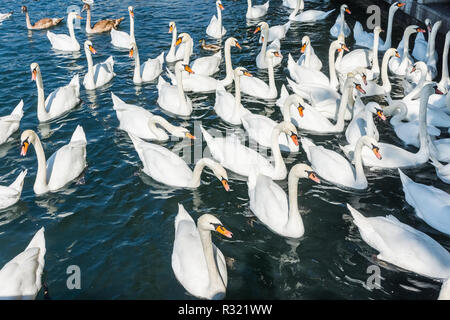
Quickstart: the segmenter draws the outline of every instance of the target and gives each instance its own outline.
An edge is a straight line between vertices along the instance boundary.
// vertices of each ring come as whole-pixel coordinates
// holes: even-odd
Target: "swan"
[[[258,98],[265,99],[273,99],[277,98],[278,92],[275,83],[274,71],[273,66],[273,62],[275,58],[282,58],[282,55],[277,51],[273,49],[269,49],[266,53],[266,59],[268,66],[269,85],[260,79],[255,77],[249,77],[241,76],[240,82],[241,90],[244,93]]]
[[[288,21],[288,22],[282,25],[278,25],[270,27],[269,26],[267,37],[266,35],[267,39],[268,42],[272,42],[278,39],[280,40],[285,38],[286,34],[289,29],[291,25],[291,21]],[[262,33],[261,34],[259,39],[259,43],[262,44],[263,42],[264,37]],[[254,32],[255,33],[261,31],[261,26],[258,26]]]
[[[46,161],[45,154],[40,140],[37,134],[32,130],[27,130],[22,133],[21,138],[21,155],[26,156],[29,145],[33,143],[38,161],[38,167],[35,182],[33,188],[34,192],[38,195],[51,191],[56,191],[80,176],[86,166],[86,150],[87,140],[83,128],[78,125],[72,136],[70,142],[59,149]]]
[[[377,258],[397,266],[403,269],[414,272],[420,275],[433,278],[446,279],[450,277],[450,253],[436,241],[424,233],[401,222],[392,215],[367,218],[347,203],[347,207],[353,217],[353,221],[358,228],[362,238],[367,244],[379,252]]]
[[[22,5],[21,9],[22,13],[25,13],[26,23],[27,29],[30,30],[40,30],[50,28],[59,24],[64,18],[43,18],[33,24],[31,24],[30,18],[28,12],[27,6]],[[0,17],[0,21],[2,20]]]
[[[403,37],[397,48],[397,52],[402,53],[399,57],[394,57],[389,60],[389,70],[393,73],[397,75],[404,76],[406,75],[408,70],[412,67],[413,63],[412,57],[409,54],[409,40],[410,36],[414,33],[420,32],[422,33],[426,31],[420,28],[416,25],[411,25],[406,28],[404,32]],[[404,51],[402,52],[400,48]]]
[[[237,39],[233,37],[229,37],[225,42],[225,63],[226,75],[224,79],[218,81],[224,87],[231,85],[233,83],[234,75],[234,71],[232,66],[231,55],[231,47],[236,47],[241,50],[242,48],[239,43]]]
[[[134,23],[134,19],[135,17],[134,12],[134,8],[131,6],[129,6],[128,9],[130,21],[130,32],[129,34],[123,31],[119,31],[114,29],[116,28],[111,29],[110,33],[111,37],[111,44],[116,47],[121,48],[128,49],[130,48],[130,44],[131,42],[135,42]]]
[[[80,46],[75,36],[74,28],[73,23],[75,19],[83,19],[75,12],[69,12],[67,20],[67,24],[69,32],[69,35],[63,34],[56,34],[47,30],[47,37],[51,44],[53,49],[64,51],[80,51]]]
[[[291,9],[295,9],[297,5],[298,0],[283,0],[282,5]],[[304,8],[304,2],[302,2],[302,7],[300,7],[300,10],[303,10]]]
[[[365,105],[364,109],[355,114],[350,123],[349,123],[345,132],[345,136],[347,141],[350,145],[355,145],[360,137],[366,135],[372,137],[377,141],[379,140],[379,133],[373,120],[373,114],[376,114],[381,120],[386,120],[383,110],[378,103],[372,101]],[[360,97],[356,98],[360,101]]]
[[[210,152],[217,161],[226,168],[242,176],[249,176],[253,170],[259,171],[260,173],[270,177],[274,180],[282,180],[286,178],[287,174],[287,170],[280,151],[278,136],[283,132],[291,137],[294,142],[298,142],[298,138],[296,129],[293,123],[283,122],[275,126],[272,132],[271,137],[272,142],[271,147],[275,165],[271,165],[268,159],[264,158],[260,153],[241,144],[239,140],[236,136],[224,137],[217,137],[213,138],[209,133],[200,126]]]
[[[361,152],[364,147],[372,151],[376,159],[381,160],[382,158],[378,147],[378,143],[373,137],[363,136],[358,139],[355,145],[354,153],[355,167],[352,166],[348,160],[338,153],[332,150],[324,148],[323,146],[316,146],[313,141],[307,138],[301,138],[301,144],[313,169],[318,175],[320,177],[327,181],[340,187],[362,190],[368,188],[368,183],[364,173],[361,157]]]
[[[446,138],[444,139],[440,139],[436,140],[436,139],[430,140],[430,151],[431,155],[437,159],[438,161],[449,162],[450,162],[450,138]]]
[[[303,11],[299,14],[297,15],[298,12],[304,8],[304,0],[298,0],[295,9],[291,13],[288,18],[292,21],[303,22],[313,22],[317,21],[322,20],[328,17],[331,13],[335,11],[335,9],[329,10],[330,11],[311,10]]]
[[[0,145],[6,142],[11,135],[19,129],[20,122],[23,116],[23,106],[24,104],[22,99],[18,104],[13,110],[10,115],[0,117]]]
[[[448,184],[450,184],[450,164],[443,165],[437,160],[433,158],[435,157],[430,156],[431,163],[435,168],[436,174],[439,179],[444,182]]]
[[[32,75],[32,80],[36,81],[36,83],[38,94],[37,115],[39,122],[44,122],[52,120],[64,114],[72,109],[80,103],[80,88],[78,75],[75,75],[67,86],[61,87],[52,92],[45,98],[43,81],[39,65],[36,63],[32,63],[30,67]]]
[[[215,14],[211,19],[209,24],[206,30],[206,34],[207,34],[212,37],[217,39],[221,39],[226,33],[226,29],[222,26],[222,10],[224,10],[224,8],[221,1],[217,0],[216,2],[217,14],[217,18]]]
[[[246,18],[249,19],[256,19],[266,15],[269,7],[269,2],[271,1],[268,1],[262,5],[258,5],[252,6],[252,0],[247,0],[248,8],[247,7]]]
[[[196,164],[194,170],[191,170],[184,160],[175,153],[162,146],[144,141],[136,137],[129,133],[135,149],[138,154],[140,159],[144,165],[143,172],[159,182],[173,187],[192,188],[196,188],[200,186],[200,176],[206,166],[212,170],[214,174],[221,182],[226,191],[229,191],[228,178],[226,171],[221,165],[211,159],[205,158],[200,159]]]
[[[450,211],[450,194],[437,188],[423,184],[417,183],[404,174],[400,169],[398,169],[406,201],[414,208],[417,215],[420,218],[433,228],[450,236],[450,220],[447,218]]]
[[[185,116],[189,116],[192,112],[192,103],[190,99],[185,95],[183,85],[182,77],[181,72],[184,70],[192,74],[193,72],[191,68],[187,65],[183,65],[182,61],[178,61],[175,66],[175,72],[177,80],[176,85],[172,85],[168,83],[159,75],[157,87],[158,89],[158,97],[157,102],[161,108],[172,113],[176,115]]]
[[[256,58],[256,64],[259,69],[264,69],[268,68],[268,64],[266,60],[267,54],[266,56],[267,50],[272,49],[280,52],[280,43],[279,39],[274,40],[269,46],[268,43],[268,37],[269,27],[266,22],[260,22],[254,32],[255,33],[261,31],[262,35],[262,40],[263,40],[261,49]],[[281,64],[282,58],[275,58],[273,61],[273,66],[278,66],[276,65]]]
[[[0,210],[7,208],[13,205],[19,201],[22,191],[25,177],[27,173],[27,170],[23,170],[17,177],[13,183],[8,186],[4,186],[0,185]]]
[[[423,33],[418,33],[415,40],[412,55],[416,60],[421,61],[426,61],[427,59],[427,55],[429,42],[425,40]],[[427,28],[428,36],[429,40],[431,36],[432,26],[430,19],[426,18],[425,20],[425,24]]]
[[[88,90],[93,90],[103,86],[111,81],[115,75],[114,70],[114,61],[112,55],[108,59],[101,63],[93,64],[92,54],[96,54],[97,53],[93,46],[92,42],[90,40],[86,40],[84,44],[84,48],[88,66],[88,71],[84,77],[83,82],[84,87]]]
[[[9,18],[12,14],[12,12],[8,12],[10,13],[0,13],[0,24],[5,20]]]
[[[185,52],[187,45],[186,41],[177,45],[178,36],[177,35],[177,30],[175,21],[171,21],[169,24],[169,29],[168,33],[172,33],[172,37],[171,46],[169,51],[166,57],[166,61],[169,62],[176,62],[176,61],[184,59],[185,55],[186,55]],[[192,45],[188,53],[190,57],[191,56],[193,52],[193,47]]]
[[[138,48],[136,42],[132,42],[129,53],[129,58],[134,58],[135,64],[133,76],[133,84],[140,84],[146,82],[150,82],[154,80],[159,77],[162,71],[162,67],[164,62],[164,51],[157,57],[153,59],[150,58],[141,65],[140,60]]]
[[[111,93],[113,104],[113,108],[116,112],[117,117],[120,123],[119,128],[141,139],[163,141],[167,141],[169,138],[166,131],[179,138],[183,138],[186,137],[190,139],[195,139],[195,137],[189,133],[186,128],[179,126],[175,126],[171,124],[161,116],[155,115],[143,108],[135,105],[125,103],[113,93]]]
[[[448,279],[444,281],[441,287],[441,290],[439,295],[438,300],[450,300],[450,279]]]
[[[249,205],[250,209],[260,221],[275,233],[288,238],[301,238],[304,234],[304,225],[298,209],[298,183],[300,178],[309,179],[317,183],[321,182],[311,167],[304,164],[296,164],[291,168],[288,178],[288,186],[289,200],[283,189],[271,179],[264,175],[259,174],[255,175],[250,175],[247,183],[248,185]]]
[[[237,67],[234,71],[235,92],[235,96],[225,90],[225,89],[220,83],[216,90],[216,95],[214,109],[217,115],[224,121],[230,124],[235,125],[241,125],[241,117],[245,114],[250,112],[242,106],[241,101],[240,76],[251,77],[253,76],[243,67]]]
[[[351,12],[346,4],[342,4],[340,8],[340,14],[336,19],[335,23],[330,30],[330,35],[335,38],[336,38],[341,34],[345,35],[343,36],[348,38],[349,34],[350,36],[351,30],[348,26],[348,25],[345,21],[345,13],[351,14]]]
[[[438,84],[438,88],[443,92],[444,92],[448,93],[450,86],[450,81],[448,67],[448,59],[450,43],[450,32],[449,30],[446,34],[444,48],[442,56],[442,68],[441,79]],[[442,99],[444,100],[440,103],[434,102],[430,104],[436,105],[434,106],[440,108],[441,108],[445,106],[445,99]]]
[[[320,59],[315,53],[313,48],[311,44],[310,38],[307,36],[303,36],[302,40],[301,55],[297,62],[298,65],[302,66],[319,71],[320,71],[322,67],[322,63]]]
[[[90,4],[86,3],[85,3],[82,8],[82,12],[86,10],[87,16],[86,21],[86,25],[85,29],[87,34],[93,34],[105,32],[110,32],[112,28],[113,29],[118,29],[118,28],[120,24],[124,19],[124,17],[123,17],[116,19],[109,19],[101,20],[96,23],[95,23],[93,27],[91,27],[91,9]]]
[[[254,140],[259,144],[267,148],[271,148],[271,133],[278,123],[268,117],[261,115],[259,115],[248,112],[242,116],[242,123],[250,138]],[[282,109],[283,117],[283,121],[286,122],[291,123],[291,105],[297,106],[299,109],[295,110],[295,113],[299,114],[299,116],[303,116],[301,103],[303,100],[295,94],[288,97],[285,101]],[[285,134],[280,134],[278,139],[281,151],[292,152],[298,152],[299,150],[298,142]]]
[[[172,269],[176,278],[185,289],[191,294],[198,298],[219,300],[224,298],[226,293],[227,279],[227,270],[225,258],[221,251],[211,242],[211,231],[217,232],[228,238],[232,238],[232,233],[224,227],[220,220],[210,214],[204,214],[197,220],[197,226],[192,218],[182,205],[178,203],[178,213],[175,219],[175,236],[171,260]]]
[[[379,39],[379,43],[378,50],[381,51],[385,51],[391,47],[392,40],[391,35],[392,37],[392,27],[394,15],[397,10],[405,5],[407,3],[395,2],[390,6],[388,18],[388,24],[386,38],[385,42],[381,39]],[[374,34],[372,33],[365,32],[360,22],[356,21],[353,29],[353,33],[355,41],[355,45],[357,45],[369,48],[373,48],[373,42]]]
[[[42,285],[41,279],[45,263],[46,246],[44,232],[46,228],[42,227],[36,233],[26,248],[9,262],[4,265],[0,272],[0,299],[15,300],[34,300],[36,297]]]

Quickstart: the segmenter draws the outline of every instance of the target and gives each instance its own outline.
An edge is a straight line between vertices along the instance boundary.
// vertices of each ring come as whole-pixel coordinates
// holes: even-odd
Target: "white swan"
[[[282,5],[291,9],[295,9],[297,5],[298,0],[283,0]],[[300,10],[303,10],[304,8],[304,2],[302,2],[303,7],[300,8]]]
[[[406,75],[408,70],[412,67],[413,60],[409,53],[409,39],[411,35],[418,32],[422,33],[426,31],[420,28],[416,25],[411,25],[406,28],[404,32],[403,37],[397,48],[397,52],[399,52],[400,57],[394,57],[389,60],[389,70],[394,74],[402,76]]]
[[[47,31],[47,36],[53,48],[57,50],[66,51],[80,51],[80,46],[75,36],[74,27],[73,25],[74,19],[84,19],[75,12],[69,12],[67,19],[67,24],[69,32],[69,35],[63,34],[56,34],[50,31]]]
[[[233,83],[234,75],[234,70],[232,65],[231,56],[231,47],[233,46],[242,49],[237,39],[233,37],[229,37],[225,42],[225,50],[224,48],[225,54],[225,64],[226,74],[225,78],[219,81],[219,82],[223,87],[227,87]]]
[[[9,18],[12,14],[12,12],[8,12],[10,13],[0,13],[0,23]]]
[[[280,51],[280,43],[279,39],[275,39],[269,46],[268,43],[268,37],[269,27],[266,22],[259,22],[257,27],[254,31],[254,33],[261,31],[262,39],[262,44],[261,49],[256,58],[256,66],[260,69],[264,69],[268,68],[268,64],[266,60],[267,54],[266,56],[267,50],[274,49],[272,50]],[[277,66],[277,65],[281,64],[282,58],[278,57],[273,59],[273,66]]]
[[[201,130],[213,157],[226,168],[242,176],[249,176],[253,170],[259,171],[260,173],[268,176],[275,180],[281,180],[287,177],[287,170],[280,151],[278,136],[283,132],[291,137],[294,141],[298,141],[297,131],[294,125],[286,122],[282,122],[273,129],[271,137],[272,142],[271,144],[272,154],[275,164],[274,166],[258,152],[241,144],[239,140],[236,136],[224,137],[212,137],[201,125]]]
[[[200,159],[196,164],[194,170],[191,170],[184,160],[177,154],[162,146],[144,141],[136,137],[129,133],[135,149],[138,154],[140,159],[144,166],[143,172],[159,182],[173,187],[192,188],[196,188],[200,186],[200,178],[205,166],[212,170],[214,174],[221,182],[227,192],[229,191],[228,178],[226,171],[221,165],[211,159],[205,158]]]
[[[310,179],[319,184],[320,181],[311,167],[304,164],[296,164],[291,168],[288,178],[288,184],[289,200],[283,189],[271,179],[264,175],[250,175],[248,181],[249,207],[256,217],[272,231],[282,236],[290,238],[301,238],[304,234],[304,225],[300,214],[298,210],[298,183],[300,178],[306,179]]]
[[[102,86],[103,86],[111,81],[115,75],[114,70],[114,61],[112,55],[108,59],[101,63],[93,64],[92,54],[96,54],[97,53],[92,44],[91,40],[86,40],[84,44],[84,48],[88,65],[88,71],[84,77],[83,82],[84,87],[88,90],[93,90]]]
[[[401,180],[406,201],[414,208],[417,215],[420,218],[433,228],[450,236],[450,220],[448,216],[450,209],[450,194],[437,188],[423,184],[417,183],[415,182],[407,176],[399,169],[400,178]]]
[[[374,138],[367,136],[360,137],[355,145],[354,153],[355,167],[350,164],[348,160],[338,153],[332,150],[324,148],[323,146],[316,146],[309,138],[301,138],[301,144],[313,169],[318,175],[320,177],[340,187],[362,190],[368,188],[368,183],[364,173],[361,157],[361,152],[364,147],[373,152],[372,158],[380,160],[382,158],[378,147],[378,143]]]
[[[345,35],[343,36],[348,38],[349,34],[350,36],[351,30],[348,25],[345,21],[345,13],[351,14],[351,12],[346,4],[342,4],[340,8],[340,13],[336,19],[335,23],[330,30],[330,35],[335,38],[336,38],[341,34]]]
[[[450,300],[450,279],[448,279],[444,281],[441,287],[441,290],[439,295],[438,300]]]
[[[130,21],[130,32],[129,34],[123,31],[118,31],[113,28],[110,33],[111,37],[111,44],[116,47],[120,48],[129,49],[130,47],[131,42],[135,42],[134,20],[135,17],[134,12],[134,8],[131,6],[129,6],[128,9]]]
[[[149,111],[141,107],[126,103],[119,98],[113,93],[111,93],[113,104],[113,108],[116,112],[117,117],[120,123],[119,128],[139,138],[147,140],[167,141],[169,137],[166,131],[175,136],[181,138],[188,137],[186,138],[195,139],[195,137],[189,133],[186,128],[179,126],[174,126],[162,117],[153,114]]]
[[[32,80],[36,81],[37,90],[38,92],[37,115],[39,121],[44,122],[52,120],[64,114],[72,109],[80,103],[80,88],[78,75],[75,75],[67,86],[61,87],[52,92],[45,98],[44,87],[41,73],[39,65],[36,63],[32,63],[30,67],[32,75]]]
[[[241,101],[240,76],[253,77],[245,68],[241,67],[237,67],[234,71],[235,75],[234,77],[235,87],[235,96],[225,90],[223,86],[219,84],[216,90],[216,95],[214,109],[216,113],[221,119],[230,124],[235,125],[241,125],[241,117],[245,114],[250,112],[242,106]]]
[[[398,2],[394,2],[390,7],[389,11],[387,33],[385,42],[381,39],[379,39],[379,43],[378,50],[381,51],[385,51],[391,47],[392,39],[392,27],[394,15],[397,10],[405,5],[405,3]],[[361,46],[371,48],[373,47],[373,42],[374,34],[372,33],[365,32],[360,22],[356,21],[353,29],[353,33],[355,41],[355,44]]]
[[[252,6],[252,0],[247,0],[248,8],[247,6],[246,18],[249,19],[256,19],[266,15],[269,7],[269,2],[271,1],[268,1],[262,5],[258,5]]]
[[[41,227],[36,233],[26,248],[9,262],[4,265],[0,272],[0,299],[15,300],[34,300],[42,286],[42,275],[45,263],[46,244],[44,234],[44,227]]]
[[[431,163],[435,168],[436,174],[439,179],[444,182],[448,184],[450,184],[450,163],[448,163],[444,165],[437,160],[434,159],[434,157],[430,156]]]
[[[20,122],[23,116],[23,106],[24,104],[22,99],[18,104],[13,110],[10,115],[0,117],[0,145],[6,142],[11,135],[19,129]]]
[[[277,25],[269,27],[267,36],[267,40],[268,42],[272,42],[278,39],[280,40],[285,38],[286,34],[289,29],[291,25],[291,21],[288,21],[288,22],[282,25]],[[263,39],[264,37],[262,33],[261,34],[259,38],[259,43],[261,44],[263,43]],[[254,33],[260,31],[261,26],[258,26]]]
[[[164,51],[157,57],[153,59],[150,58],[141,65],[140,60],[138,48],[136,43],[132,41],[131,46],[129,53],[129,57],[134,59],[135,64],[133,78],[133,84],[140,84],[146,82],[150,82],[156,79],[161,74],[164,61]]]
[[[393,216],[389,215],[385,217],[366,217],[348,204],[347,207],[353,217],[353,221],[358,228],[362,238],[367,244],[379,252],[377,258],[397,266],[403,269],[411,271],[423,276],[441,279],[446,279],[450,277],[450,253],[436,241],[426,234],[403,223]]]
[[[273,99],[277,98],[278,92],[275,83],[274,71],[273,66],[273,62],[275,58],[282,58],[282,55],[277,51],[272,49],[268,49],[266,53],[266,59],[268,66],[269,85],[260,79],[255,77],[251,77],[241,76],[240,82],[241,90],[244,93],[258,98],[265,99]]]
[[[175,66],[175,72],[177,80],[176,85],[172,85],[164,80],[160,75],[157,86],[158,90],[158,97],[157,102],[161,108],[172,113],[176,115],[185,116],[189,116],[192,112],[192,103],[190,99],[185,95],[183,85],[182,76],[181,72],[185,70],[190,73],[193,73],[192,69],[187,65],[183,65],[182,61],[178,61]]]
[[[27,173],[27,170],[23,170],[17,177],[13,183],[8,186],[4,186],[0,185],[0,210],[7,208],[13,205],[19,201],[22,191],[25,177]]]
[[[176,44],[178,39],[177,32],[176,24],[174,20],[169,23],[169,29],[168,33],[172,33],[172,37],[171,46],[168,53],[166,57],[166,61],[169,62],[173,62],[184,59],[187,43],[181,43],[178,45]],[[193,52],[193,47],[191,47],[188,53],[190,57],[191,56]]]
[[[376,114],[381,120],[386,120],[383,110],[378,103],[372,101],[365,105],[363,110],[360,111],[354,115],[345,132],[345,136],[347,141],[350,145],[355,145],[360,137],[366,135],[372,137],[377,141],[379,140],[379,133],[373,120],[373,115]],[[360,97],[356,98],[360,101]]]
[[[322,63],[320,59],[315,53],[310,40],[309,36],[304,35],[302,39],[302,43],[301,52],[302,54],[297,61],[297,64],[301,66],[319,71],[320,71],[322,67]]]
[[[298,12],[304,8],[304,0],[298,0],[297,4],[295,8],[291,13],[288,18],[292,21],[303,22],[313,22],[325,19],[326,18],[333,12],[336,10],[334,9],[328,11],[312,10],[302,11],[301,13],[297,15]]]
[[[217,39],[221,39],[226,33],[226,29],[222,26],[222,10],[224,10],[224,8],[221,1],[217,0],[216,2],[217,14],[217,18],[215,14],[211,19],[209,24],[206,30],[206,34],[207,34],[212,37]]]
[[[428,50],[429,42],[425,40],[423,33],[418,33],[415,40],[412,55],[416,60],[421,61],[426,61],[427,59],[427,54]],[[429,40],[431,36],[432,26],[430,19],[426,18],[425,20],[425,24],[427,28],[428,36]]]
[[[175,219],[175,236],[171,260],[172,269],[176,278],[185,289],[191,294],[198,298],[218,300],[225,298],[227,283],[227,270],[225,258],[221,251],[211,242],[211,231],[217,232],[228,238],[232,238],[232,233],[223,226],[219,219],[209,214],[204,214],[197,220],[197,226],[192,218],[180,203],[178,213]]]
[[[450,84],[450,81],[448,67],[448,63],[450,43],[450,32],[449,30],[446,34],[444,48],[442,56],[442,66],[441,79],[438,84],[438,88],[443,92],[449,93]],[[439,108],[443,108],[445,105],[445,99],[442,100],[444,101],[435,102],[431,102],[431,104],[435,107]]]

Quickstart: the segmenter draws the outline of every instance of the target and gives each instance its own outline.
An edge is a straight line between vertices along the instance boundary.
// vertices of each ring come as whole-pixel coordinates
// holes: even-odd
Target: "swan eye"
[[[221,181],[223,186],[227,192],[228,191],[230,190],[230,189],[227,179],[223,178]]]

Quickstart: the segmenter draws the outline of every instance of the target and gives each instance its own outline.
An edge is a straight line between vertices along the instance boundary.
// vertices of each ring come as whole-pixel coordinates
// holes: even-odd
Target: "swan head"
[[[226,41],[226,44],[229,44],[230,46],[234,46],[240,49],[242,49],[242,48],[239,43],[237,39],[233,37],[229,37]]]
[[[388,49],[385,53],[386,58],[387,57],[390,57],[394,56],[398,58],[400,58],[400,56],[396,48],[392,48]]]
[[[84,18],[77,14],[79,13],[72,11],[70,12],[69,12],[68,16],[68,20],[81,19],[82,19]]]
[[[27,6],[23,5],[21,8],[21,12],[24,13],[28,12]]]
[[[134,17],[134,7],[132,6],[128,6],[128,10],[129,14],[133,19]]]
[[[90,10],[90,5],[88,3],[84,2],[84,4],[82,8],[81,12]]]
[[[90,40],[86,40],[84,43],[84,44],[85,51],[89,51],[93,54],[96,54],[97,52],[94,48],[92,42]]]
[[[374,29],[374,35],[375,33],[379,34],[384,31],[378,24]]]
[[[198,219],[197,223],[197,227],[201,230],[208,231],[214,231],[219,233],[228,238],[232,238],[232,232],[231,232],[225,228],[219,219],[214,216],[210,214],[204,214]]]
[[[346,42],[339,39],[333,42],[333,44],[332,48],[334,48],[339,52],[343,51],[343,50],[348,52],[349,50],[345,43]]]
[[[32,130],[25,130],[21,135],[21,150],[20,155],[22,156],[26,156],[30,143],[31,144],[35,142],[36,136],[35,132]]]
[[[430,32],[432,31],[432,24],[430,19],[428,18],[425,19],[425,24],[429,33]]]
[[[351,14],[351,10],[350,12],[348,5],[344,4],[342,6],[341,4],[340,10],[341,8],[341,12],[347,12],[345,13]]]
[[[207,159],[209,166],[218,180],[221,181],[221,182],[223,186],[226,191],[230,191],[230,188],[228,182],[228,176],[226,171],[223,166],[216,162],[210,159]]]
[[[175,66],[175,70],[177,71],[177,70],[181,72],[184,71],[185,71],[191,74],[195,74],[195,73],[190,67],[188,64],[184,64],[182,61],[178,61]]]
[[[237,67],[236,69],[235,67],[234,73],[236,77],[242,76],[242,75],[244,76],[253,77],[253,76],[246,68],[242,67]]]
[[[393,6],[396,10],[406,5],[406,3],[400,2],[395,2],[392,4],[392,8]]]
[[[408,109],[407,108],[406,104],[402,101],[400,100],[396,100],[393,104],[388,106],[384,108],[384,114],[388,116],[390,116],[394,115],[394,113],[402,114],[404,116],[400,117],[403,119],[406,118]]]
[[[216,2],[216,6],[221,10],[224,10],[224,8],[222,4],[221,0],[217,0]]]
[[[291,122],[283,121],[274,127],[273,131],[281,131],[288,135],[292,140],[297,147],[299,145],[298,138],[297,130],[296,128]]]
[[[179,126],[180,127],[175,127],[172,132],[173,135],[179,138],[186,138],[191,139],[193,140],[197,138],[189,132],[189,130],[183,127]]]
[[[352,74],[356,75],[354,76],[358,75],[364,83],[364,85],[368,86],[367,85],[367,75],[368,69],[364,67],[360,66],[353,70]]]
[[[377,159],[381,160],[382,158],[381,154],[380,154],[378,145],[378,141],[372,137],[365,135],[367,136],[364,136],[360,137],[357,143],[361,141],[363,144],[365,146],[371,149],[374,154],[377,158]]]
[[[176,25],[175,21],[170,21],[169,24],[169,29],[168,33],[172,33],[175,28],[176,28]]]
[[[304,53],[306,49],[306,47],[310,44],[310,40],[309,36],[305,35],[305,37],[304,35],[301,41],[302,45],[301,49],[301,53]]]
[[[283,57],[279,51],[274,49],[269,49],[268,51],[267,49],[266,55],[266,59],[273,59],[274,57],[278,57],[282,58]]]
[[[286,108],[290,108],[291,105],[295,105],[297,109],[300,116],[301,117],[303,117],[304,113],[305,105],[303,98],[298,95],[294,93],[289,96],[288,97],[285,101],[283,107]]]
[[[377,115],[378,117],[384,121],[385,119],[386,121],[386,116],[384,115],[383,110],[379,104],[377,102],[371,101],[366,105],[366,109],[372,113]]]
[[[261,31],[262,30],[269,30],[269,26],[268,23],[267,23],[263,21],[258,23],[256,28],[253,33],[255,34]]]
[[[38,64],[39,63],[33,63],[30,65],[30,69],[32,74],[32,80],[35,81],[37,77],[37,74],[40,73],[40,68]]]
[[[293,166],[290,171],[289,176],[294,175],[300,178],[309,179],[317,183],[320,183],[320,179],[318,177],[316,172],[308,165],[301,163],[300,163]]]
[[[421,93],[421,95],[425,95],[429,96],[433,94],[443,95],[443,91],[439,90],[437,83],[436,85],[436,82],[430,82],[423,86]]]
[[[428,67],[425,62],[422,61],[418,61],[413,64],[410,73],[416,72],[414,71],[419,70],[422,74],[426,74],[428,71]]]
[[[410,25],[412,26],[408,26],[407,29],[410,28],[411,30],[412,28],[411,33],[425,33],[426,31],[426,30],[421,28],[416,25]],[[405,30],[406,32],[406,29]]]
[[[190,35],[187,33],[181,33],[178,37],[178,38],[175,44],[177,46],[184,42],[186,42],[191,39],[192,39]]]

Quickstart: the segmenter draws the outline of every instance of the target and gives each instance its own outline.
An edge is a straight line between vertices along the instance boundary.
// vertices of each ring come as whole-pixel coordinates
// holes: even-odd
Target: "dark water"
[[[213,240],[226,256],[234,259],[234,266],[228,268],[227,299],[437,299],[440,282],[384,265],[373,258],[376,252],[363,242],[345,206],[347,202],[368,216],[392,214],[400,220],[428,234],[450,250],[450,240],[415,217],[413,209],[406,203],[397,172],[367,172],[369,189],[362,192],[347,192],[325,183],[318,185],[302,180],[299,189],[299,205],[306,231],[304,237],[294,243],[274,234],[258,221],[251,225],[246,181],[230,178],[231,192],[226,193],[211,173],[203,173],[201,186],[195,190],[175,189],[159,184],[142,173],[142,165],[127,135],[117,128],[119,123],[112,108],[111,91],[127,102],[145,107],[157,114],[163,114],[156,103],[157,91],[155,83],[137,87],[132,83],[133,64],[126,52],[112,48],[109,34],[90,36],[98,53],[93,62],[103,61],[110,55],[114,55],[116,76],[110,84],[89,95],[81,88],[82,105],[67,115],[46,125],[39,125],[36,114],[37,95],[35,83],[30,81],[29,63],[38,62],[42,70],[46,94],[69,82],[75,73],[85,76],[87,65],[84,54],[60,54],[53,51],[44,31],[27,32],[20,8],[22,1],[0,1],[0,12],[14,11],[14,15],[0,26],[0,115],[8,114],[22,98],[25,104],[20,130],[35,129],[41,137],[47,156],[68,142],[77,124],[83,125],[88,140],[87,153],[88,166],[84,184],[72,184],[58,192],[36,197],[32,189],[37,167],[34,150],[25,158],[19,157],[19,132],[14,135],[14,140],[0,147],[0,183],[9,184],[23,168],[29,168],[21,200],[13,207],[0,212],[0,267],[25,248],[34,233],[43,225],[46,229],[47,252],[44,277],[54,299],[134,299],[192,299],[174,277],[171,267],[171,255],[174,236],[174,221],[178,203],[182,203],[194,219],[207,212],[216,215],[235,234],[232,240],[213,235]],[[175,20],[179,31],[188,31],[195,40],[195,57],[205,54],[198,46],[197,40],[206,36],[205,31],[211,17],[216,11],[213,1],[152,1],[104,0],[94,2],[93,21],[103,18],[126,16],[120,30],[129,31],[128,5],[135,6],[136,22],[136,36],[141,58],[155,57],[163,50],[168,51],[172,37],[167,33],[169,21]],[[245,20],[246,1],[224,1],[224,24],[228,36],[235,36],[243,46],[242,51],[232,49],[233,66],[245,66],[257,76],[267,80],[267,73],[257,71],[254,61],[259,49],[257,38],[252,33],[254,27]],[[309,35],[319,56],[326,57],[331,40],[329,32],[339,9],[329,19],[313,24],[294,23],[282,42],[283,66],[290,51],[296,60],[300,54],[300,40],[303,35]],[[191,119],[184,120],[169,118],[171,122],[187,126],[195,135],[200,135],[197,121],[201,120],[204,128],[230,128],[213,113],[214,94],[189,94],[195,105]],[[65,16],[65,9],[69,4],[80,5],[79,1],[26,1],[33,22],[44,16]],[[436,176],[430,165],[406,172],[413,180],[449,190]],[[275,120],[281,120],[281,114],[273,102],[258,102],[244,96],[243,103],[253,112],[268,115]],[[266,18],[269,25],[285,23],[290,11],[281,6],[281,0],[273,0]],[[81,270],[81,290],[68,290],[66,286],[66,271],[69,265],[78,265]],[[381,289],[370,290],[366,287],[367,269],[372,263],[381,266]],[[311,136],[315,142],[335,150],[345,143],[345,135],[340,134],[332,136]],[[401,144],[388,124],[377,122],[382,141]],[[306,1],[306,9],[317,8],[324,10],[339,7],[340,1]],[[301,151],[285,160],[289,168],[295,163],[308,161]],[[280,66],[275,72],[278,88],[284,83],[287,70]],[[364,11],[358,8],[348,20],[352,28],[355,18],[365,17]],[[81,30],[75,31],[81,45],[86,38],[83,19]],[[394,45],[400,40],[402,31],[394,29]],[[65,23],[51,31],[67,34]],[[327,74],[327,58],[322,58],[323,68]],[[394,93],[401,96],[400,86],[394,86]],[[351,48],[354,40],[351,36],[346,43]],[[287,180],[280,184],[287,192]],[[165,143],[171,149],[177,142]],[[223,67],[218,77],[224,78]],[[387,14],[381,23],[386,24]]]

